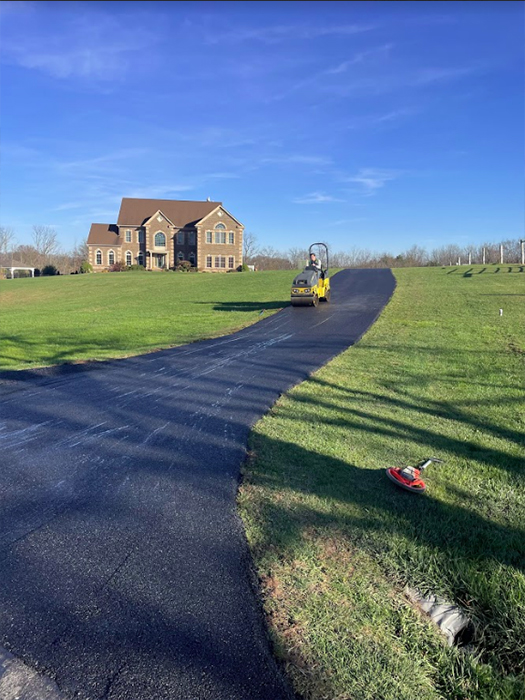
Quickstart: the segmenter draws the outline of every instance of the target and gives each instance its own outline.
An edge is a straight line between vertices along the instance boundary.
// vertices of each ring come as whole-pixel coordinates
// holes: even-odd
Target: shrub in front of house
[[[42,269],[41,274],[43,276],[54,276],[59,274],[58,270],[57,269],[54,265],[47,265]]]
[[[129,266],[126,266],[125,271],[137,272],[140,271],[145,271],[146,268],[142,265],[138,264],[133,264]]]
[[[82,274],[89,273],[93,272],[93,268],[91,264],[87,261],[83,261],[80,267],[80,273]]]
[[[190,261],[182,260],[177,264],[177,265],[175,269],[180,272],[188,272],[192,270],[192,265]]]
[[[116,261],[112,266],[111,264],[110,271],[113,272],[121,272],[126,270],[126,266],[124,262],[120,261]]]

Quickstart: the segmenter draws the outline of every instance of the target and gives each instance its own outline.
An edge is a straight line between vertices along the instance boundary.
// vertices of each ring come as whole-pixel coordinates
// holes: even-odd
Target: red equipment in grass
[[[386,469],[386,473],[389,479],[398,486],[413,493],[423,493],[426,489],[426,485],[421,477],[422,473],[432,462],[441,463],[444,461],[433,457],[422,460],[417,466],[395,467],[390,467]]]

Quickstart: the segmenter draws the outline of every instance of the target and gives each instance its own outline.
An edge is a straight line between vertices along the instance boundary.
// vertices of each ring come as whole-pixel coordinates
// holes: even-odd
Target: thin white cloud
[[[177,195],[178,193],[190,191],[194,189],[194,186],[187,184],[159,184],[133,189],[122,194],[123,197],[148,199],[165,198],[169,198],[173,195]]]
[[[372,196],[380,189],[384,187],[386,183],[396,179],[401,175],[401,171],[390,170],[371,168],[363,168],[353,177],[346,178],[346,181],[350,183],[355,183],[359,185],[363,194],[367,196]]]
[[[292,201],[297,204],[319,204],[339,202],[344,201],[331,195],[328,195],[321,192],[314,192],[301,197],[296,198]]]
[[[60,169],[67,170],[81,170],[86,176],[91,170],[96,172],[102,170],[105,174],[110,167],[117,166],[130,159],[137,161],[150,153],[149,149],[143,148],[124,148],[95,157],[91,158],[62,162],[57,164]]]
[[[210,31],[204,41],[209,44],[222,43],[226,41],[230,44],[254,41],[271,44],[301,40],[312,40],[319,37],[336,36],[349,36],[373,30],[378,25],[368,24],[350,24],[317,26],[304,24],[296,25],[287,24],[253,28],[238,27],[229,32],[217,31]]]
[[[353,66],[364,63],[368,59],[371,57],[376,58],[389,53],[394,46],[394,44],[390,43],[364,51],[359,52],[352,58],[339,64],[333,68],[329,68],[319,73],[316,78],[329,75],[337,75],[345,73]]]
[[[401,108],[378,114],[367,115],[352,117],[346,125],[347,129],[354,130],[386,126],[392,126],[399,122],[404,120],[408,117],[413,116],[421,112],[420,108],[411,107],[409,108]]]
[[[324,69],[296,82],[286,89],[271,96],[266,102],[279,101],[297,92],[311,89],[323,92],[331,85],[339,86],[348,82],[348,78],[347,74],[351,71],[352,67],[360,66],[364,69],[369,63],[373,64],[377,62],[384,63],[394,45],[390,43],[374,47],[367,50],[356,53],[353,57],[338,64]]]
[[[70,203],[66,203],[53,208],[53,211],[65,211],[72,210],[84,207],[84,203],[78,202],[72,202]]]
[[[462,68],[431,68],[423,69],[417,72],[410,82],[413,86],[421,86],[439,82],[446,82],[468,76],[476,72],[476,67],[464,67]]]
[[[45,3],[27,3],[23,11],[14,12],[10,9],[3,18],[1,59],[3,63],[38,71],[58,80],[72,79],[105,83],[117,80],[128,74],[132,64],[137,64],[137,68],[144,64],[144,57],[149,55],[146,48],[154,43],[155,35],[146,22],[142,22],[136,15],[111,16],[101,5],[88,3],[60,3],[60,7],[47,8]],[[42,31],[44,12],[47,25],[46,31]],[[52,9],[54,21],[51,25],[49,13]],[[141,51],[137,52],[137,46],[141,46]],[[140,63],[136,59],[140,52]],[[73,12],[72,5],[78,5]]]
[[[319,166],[325,166],[331,164],[332,159],[320,156],[316,156],[295,154],[280,156],[262,158],[260,163],[273,164],[291,164]]]
[[[241,177],[238,173],[228,172],[219,172],[215,173],[212,173],[205,175],[204,179],[238,179]]]

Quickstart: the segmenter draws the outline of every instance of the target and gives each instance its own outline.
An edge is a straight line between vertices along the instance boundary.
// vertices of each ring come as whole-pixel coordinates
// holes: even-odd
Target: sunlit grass
[[[46,277],[31,279],[0,280],[0,369],[30,368],[67,362],[124,357],[220,335],[247,326],[288,304],[293,271],[219,274],[143,273],[119,273]]]
[[[525,567],[524,366],[523,303],[525,299],[525,277],[519,266],[478,268],[410,269],[395,271],[398,287],[384,314],[363,339],[282,399],[251,433],[251,454],[239,498],[241,511],[263,589],[265,605],[276,648],[298,692],[307,699],[397,700],[432,699],[525,698]],[[475,624],[477,636],[469,649],[449,648],[432,623],[412,607],[403,593],[404,584],[441,595],[462,607]],[[418,497],[397,489],[384,476],[386,466],[411,464],[433,454],[446,462],[427,469],[427,494]]]

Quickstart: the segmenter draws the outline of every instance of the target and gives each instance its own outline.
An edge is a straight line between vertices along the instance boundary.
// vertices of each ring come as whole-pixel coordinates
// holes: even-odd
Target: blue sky
[[[519,2],[324,2],[3,2],[1,6],[0,140],[0,224],[14,228],[19,243],[30,242],[32,224],[55,226],[64,249],[85,239],[92,222],[115,222],[122,196],[219,200],[264,244],[283,250],[322,239],[340,251],[357,248],[398,253],[416,243],[429,249],[450,243],[467,244],[524,236],[524,4]]]

